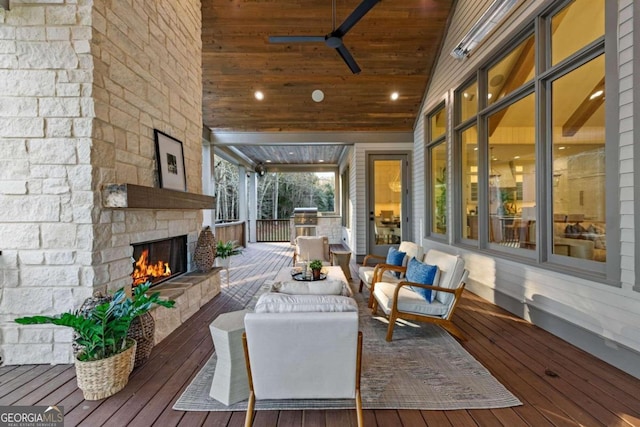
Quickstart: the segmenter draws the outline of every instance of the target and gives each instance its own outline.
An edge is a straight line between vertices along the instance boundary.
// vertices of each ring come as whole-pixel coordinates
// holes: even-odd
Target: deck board
[[[427,411],[405,410],[364,410],[365,426],[578,426],[640,426],[640,381],[537,327],[532,325],[465,290],[454,321],[469,339],[461,344],[502,383],[524,403],[521,407],[485,410]],[[0,404],[32,404],[65,406],[65,426],[210,426],[231,427],[244,425],[245,412],[185,412],[172,410],[173,404],[211,355],[213,348],[208,326],[219,314],[240,309],[246,306],[265,280],[273,279],[280,269],[291,265],[292,246],[288,244],[251,244],[243,254],[232,258],[229,287],[226,280],[226,271],[221,272],[222,292],[154,348],[148,361],[133,372],[126,388],[110,398],[95,402],[85,401],[77,388],[73,365],[29,365],[0,367]],[[254,426],[290,426],[325,427],[357,425],[354,410],[307,410],[303,411],[256,411]],[[357,266],[352,263],[353,288],[357,289]]]

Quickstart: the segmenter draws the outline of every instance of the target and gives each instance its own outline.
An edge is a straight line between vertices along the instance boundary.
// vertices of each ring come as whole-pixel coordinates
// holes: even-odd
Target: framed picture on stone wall
[[[154,128],[154,136],[156,148],[156,155],[159,185],[160,188],[182,191],[186,191],[186,178],[182,142]]]

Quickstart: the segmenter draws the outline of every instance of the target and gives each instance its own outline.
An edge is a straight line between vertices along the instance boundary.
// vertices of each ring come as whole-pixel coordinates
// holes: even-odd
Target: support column
[[[258,184],[257,179],[257,174],[251,171],[249,179],[248,203],[249,221],[249,242],[256,242],[257,240],[256,225],[257,227],[257,188]]]
[[[202,182],[203,194],[212,196],[216,196],[216,190],[214,176],[214,171],[213,148],[209,142],[203,138],[202,153]],[[210,226],[213,230],[215,223],[215,206],[211,209],[203,210],[203,227]]]
[[[245,231],[244,235],[247,236],[249,235],[248,218],[248,197],[247,178],[249,174],[244,166],[238,166],[238,176],[239,180],[238,187],[238,209],[239,215],[238,220],[244,222],[245,226]],[[243,246],[247,242],[242,242]]]

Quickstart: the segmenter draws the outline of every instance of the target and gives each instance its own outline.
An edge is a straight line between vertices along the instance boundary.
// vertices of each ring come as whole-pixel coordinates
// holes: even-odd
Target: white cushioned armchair
[[[262,296],[256,305],[256,313],[248,313],[245,317],[245,333],[243,337],[249,382],[250,394],[245,422],[245,426],[251,426],[255,399],[354,399],[357,412],[358,426],[362,426],[362,408],[360,392],[360,374],[362,343],[362,335],[358,330],[358,314],[356,301],[348,297],[332,295],[291,295],[272,294]]]
[[[379,307],[389,318],[389,323],[386,340],[391,342],[396,319],[404,319],[438,324],[460,340],[465,340],[464,336],[451,320],[458,302],[462,294],[468,274],[464,267],[466,262],[460,257],[432,249],[424,255],[423,262],[430,265],[437,265],[439,270],[439,279],[436,285],[426,285],[404,281],[398,282],[377,282],[373,291],[373,302],[372,311],[374,315]],[[422,296],[413,290],[412,287],[425,288],[437,293],[433,302],[429,302]]]
[[[358,270],[358,275],[360,279],[360,284],[359,291],[361,293],[364,285],[370,290],[369,307],[373,302],[373,289],[376,282],[381,281],[392,283],[399,283],[402,279],[402,275],[406,270],[407,261],[411,258],[421,259],[423,255],[423,250],[421,246],[409,241],[404,241],[399,244],[398,251],[406,253],[405,259],[402,266],[397,266],[386,264],[386,257],[374,255],[369,255],[365,256],[363,263]],[[396,272],[400,273],[397,277]]]
[[[293,256],[293,266],[296,266],[298,262],[304,262],[306,263],[317,259],[322,261],[324,265],[330,265],[330,247],[328,237],[324,236],[298,236],[295,241],[295,246]]]

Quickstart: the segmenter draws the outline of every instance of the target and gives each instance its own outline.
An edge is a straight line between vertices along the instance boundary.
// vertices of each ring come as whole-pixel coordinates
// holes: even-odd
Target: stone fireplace
[[[186,273],[160,284],[156,287],[176,300],[178,308],[153,310],[159,319],[160,339],[184,321],[220,290],[215,273],[206,275],[192,272],[192,256],[203,221],[203,211],[213,204],[202,200],[202,136],[201,3],[196,0],[140,0],[133,9],[126,3],[102,0],[46,2],[23,0],[0,12],[3,42],[11,48],[0,65],[0,164],[0,326],[0,364],[72,363],[71,330],[47,325],[22,327],[13,321],[17,316],[52,315],[76,309],[95,292],[105,292],[131,286],[133,266],[134,244],[186,236]],[[155,158],[154,128],[180,140],[184,153],[186,193],[160,189]],[[132,187],[139,193],[125,205],[110,204],[104,189],[115,183],[120,188]]]

